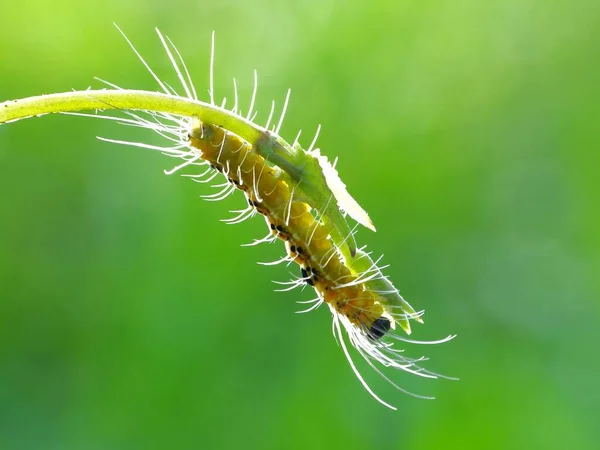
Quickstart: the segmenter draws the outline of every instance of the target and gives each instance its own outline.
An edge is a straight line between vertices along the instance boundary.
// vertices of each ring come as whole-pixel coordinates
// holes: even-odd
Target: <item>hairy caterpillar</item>
[[[289,100],[289,91],[278,123],[269,129],[275,109],[272,108],[266,126],[262,127],[254,123],[253,109],[257,82],[247,114],[242,115],[236,92],[233,109],[229,110],[215,104],[213,84],[214,35],[210,67],[210,103],[200,102],[182,57],[171,41],[156,30],[186,96],[180,96],[156,75],[126,37],[133,50],[161,88],[162,93],[126,90],[109,83],[111,89],[76,92],[29,98],[0,104],[0,124],[27,117],[54,112],[61,112],[106,119],[151,130],[165,138],[171,145],[159,147],[142,143],[103,139],[112,142],[156,150],[184,161],[165,174],[173,174],[185,168],[205,167],[201,173],[183,174],[200,183],[208,183],[221,174],[226,182],[217,185],[219,192],[205,196],[207,200],[217,201],[240,189],[246,197],[249,206],[227,222],[236,223],[258,214],[265,218],[270,234],[254,243],[278,240],[285,242],[286,254],[279,262],[296,263],[300,269],[300,276],[290,281],[283,290],[309,284],[316,291],[317,297],[306,311],[313,310],[326,303],[332,313],[334,333],[359,381],[373,397],[386,406],[395,409],[374,393],[356,368],[346,345],[342,329],[346,331],[350,343],[375,371],[399,390],[406,392],[385,375],[378,366],[396,369],[430,378],[440,377],[418,366],[424,358],[414,359],[403,356],[393,345],[394,340],[416,343],[395,333],[400,327],[407,335],[411,333],[410,320],[421,322],[422,312],[415,311],[402,297],[369,254],[357,246],[353,230],[346,220],[346,214],[369,229],[374,227],[366,212],[348,194],[335,169],[315,146],[317,135],[308,149],[304,151],[297,139],[290,145],[278,135]],[[73,112],[90,109],[123,111],[125,117]],[[426,343],[445,342],[454,336],[445,339]]]

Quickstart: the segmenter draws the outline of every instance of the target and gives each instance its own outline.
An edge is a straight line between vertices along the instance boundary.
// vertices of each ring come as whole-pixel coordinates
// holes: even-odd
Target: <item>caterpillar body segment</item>
[[[291,147],[284,139],[266,130],[264,136],[256,142],[257,151],[270,162],[282,168],[297,182],[303,183],[301,189],[306,195],[311,206],[318,208],[333,197],[336,202],[328,205],[328,209],[324,213],[342,236],[349,236],[352,240],[348,244],[353,257],[355,253],[355,243],[352,236],[348,234],[350,230],[342,214],[343,211],[363,226],[375,231],[375,227],[368,214],[347,191],[337,172],[325,156],[320,154],[320,149],[312,149],[318,136],[318,132],[310,148],[306,151],[296,142]]]
[[[359,249],[355,258],[348,259],[347,264],[353,274],[362,276],[363,283],[369,289],[378,294],[378,301],[384,305],[390,312],[392,320],[390,325],[392,329],[395,329],[395,324],[399,325],[407,334],[411,334],[410,318],[411,319],[423,324],[422,314],[414,310],[412,306],[403,298],[388,278],[382,273],[381,269],[371,258],[369,254]]]
[[[332,238],[345,254],[355,256],[357,246],[354,235],[343,214],[344,208],[361,219],[361,223],[374,231],[374,227],[368,215],[354,200],[347,192],[335,170],[327,172],[326,168],[331,167],[326,157],[320,155],[319,150],[306,152],[299,144],[293,145],[293,153],[276,151],[278,148],[285,149],[290,145],[266,129],[264,137],[255,144],[257,152],[271,164],[277,165],[286,172],[297,187],[297,195],[322,215],[324,221],[330,224],[332,228],[331,232]],[[351,204],[356,203],[356,207]]]

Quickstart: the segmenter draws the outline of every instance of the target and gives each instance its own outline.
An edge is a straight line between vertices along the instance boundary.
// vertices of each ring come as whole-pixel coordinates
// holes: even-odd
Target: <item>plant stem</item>
[[[182,116],[197,117],[201,120],[221,126],[238,135],[249,142],[257,142],[264,134],[265,130],[239,116],[217,106],[196,100],[159,93],[137,90],[87,90],[37,96],[7,102],[0,104],[0,124],[8,122],[51,113],[106,109],[127,110],[144,110],[167,113]]]

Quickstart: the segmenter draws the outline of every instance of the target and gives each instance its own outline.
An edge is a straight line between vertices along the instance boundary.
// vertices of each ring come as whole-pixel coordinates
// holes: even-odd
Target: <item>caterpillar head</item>
[[[379,318],[374,321],[371,325],[368,330],[369,337],[370,337],[374,340],[378,340],[388,333],[392,326],[392,321],[388,317],[384,316],[380,316]]]

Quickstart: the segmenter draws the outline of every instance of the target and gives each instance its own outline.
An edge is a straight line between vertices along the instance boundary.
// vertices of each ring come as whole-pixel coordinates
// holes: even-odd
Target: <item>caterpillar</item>
[[[346,339],[373,370],[398,390],[422,398],[430,398],[407,392],[382,371],[386,367],[430,378],[443,377],[419,366],[426,358],[408,358],[394,346],[394,342],[434,344],[449,341],[454,335],[438,341],[415,341],[402,336],[399,331],[411,334],[410,320],[422,323],[422,311],[418,312],[407,303],[384,273],[379,259],[374,260],[364,247],[357,247],[354,228],[350,227],[347,217],[368,228],[376,230],[367,213],[348,193],[335,168],[315,146],[319,131],[306,151],[299,143],[300,133],[291,145],[278,135],[290,98],[289,89],[278,123],[270,127],[274,112],[274,101],[265,127],[254,122],[256,114],[253,110],[257,89],[257,74],[248,113],[242,114],[234,78],[235,106],[230,110],[214,102],[214,32],[211,45],[209,103],[199,102],[190,74],[180,53],[171,40],[155,29],[185,94],[181,95],[159,78],[121,30],[117,28],[163,92],[126,90],[106,81],[107,89],[79,91],[28,98],[0,104],[0,124],[28,117],[57,112],[104,119],[151,130],[170,143],[165,146],[102,138],[106,141],[154,150],[183,161],[164,174],[180,173],[198,183],[210,183],[220,175],[224,182],[214,185],[220,191],[203,197],[211,201],[218,201],[239,190],[245,196],[248,206],[226,222],[234,224],[258,215],[264,218],[269,232],[265,237],[254,241],[252,245],[280,240],[285,245],[285,255],[275,263],[297,264],[299,268],[299,276],[283,284],[282,291],[309,285],[318,295],[304,312],[312,311],[326,304],[331,312],[333,332],[357,378],[370,395],[386,407],[397,409],[377,395],[362,376],[352,358]],[[199,173],[183,173],[184,169],[204,167]],[[100,113],[109,110],[118,110],[124,115],[108,115]],[[97,109],[94,114],[79,111]]]

